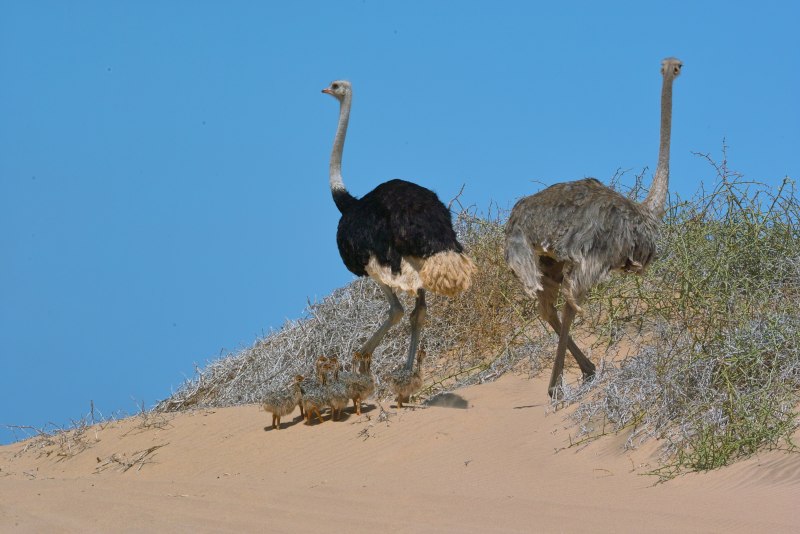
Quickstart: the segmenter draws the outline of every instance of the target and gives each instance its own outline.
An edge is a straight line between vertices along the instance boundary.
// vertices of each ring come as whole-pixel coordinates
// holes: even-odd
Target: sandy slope
[[[654,464],[649,451],[622,452],[620,438],[606,438],[580,449],[567,447],[570,433],[560,413],[546,413],[544,382],[508,376],[495,383],[464,389],[449,399],[451,406],[389,411],[389,421],[380,421],[377,406],[360,417],[310,426],[293,421],[282,431],[265,430],[270,417],[254,406],[185,413],[146,425],[135,417],[86,434],[92,446],[70,458],[58,457],[58,447],[18,454],[24,443],[0,447],[0,531],[84,532],[88,531],[295,532],[327,531],[458,532],[800,532],[800,454],[772,452],[708,474],[687,476],[655,487],[653,478],[638,474]],[[141,450],[163,445],[124,473],[119,462],[131,462]]]

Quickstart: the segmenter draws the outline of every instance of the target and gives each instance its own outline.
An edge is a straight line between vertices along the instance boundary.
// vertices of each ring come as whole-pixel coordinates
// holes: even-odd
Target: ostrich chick
[[[327,399],[327,403],[331,410],[331,418],[335,421],[347,405],[350,399],[346,386],[339,378],[339,371],[340,365],[336,356],[329,358],[326,368],[326,372],[330,374],[326,377]]]
[[[340,373],[340,379],[346,385],[348,397],[353,400],[354,408],[357,415],[361,415],[361,402],[367,399],[374,392],[375,386],[375,380],[371,373],[371,361],[372,355],[368,353],[355,352],[353,359],[353,368],[356,372]]]
[[[303,376],[297,375],[293,383],[289,389],[281,389],[267,393],[262,401],[262,405],[265,411],[272,413],[272,428],[279,430],[281,417],[291,414],[296,406],[300,403],[301,397],[301,384],[303,380]]]
[[[404,402],[408,402],[411,395],[419,391],[422,386],[421,364],[425,356],[425,349],[420,349],[417,354],[417,363],[416,367],[413,371],[408,369],[403,366],[397,368],[390,373],[388,377],[389,385],[390,389],[395,393],[398,408],[402,408]]]
[[[304,413],[306,424],[310,424],[315,413],[320,424],[324,421],[320,411],[329,405],[329,394],[327,386],[327,379],[326,368],[328,364],[328,359],[324,356],[319,356],[315,362],[315,366],[316,380],[306,380],[303,385],[302,390],[301,409]]]

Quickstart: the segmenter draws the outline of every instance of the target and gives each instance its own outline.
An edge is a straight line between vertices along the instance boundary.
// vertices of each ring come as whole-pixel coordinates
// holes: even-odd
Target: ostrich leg
[[[567,347],[580,367],[584,381],[590,379],[595,375],[595,366],[584,354],[578,347],[573,340],[571,336],[567,335]],[[562,329],[562,325],[558,318],[555,307],[551,307],[545,319],[559,336]]]
[[[561,378],[563,371],[565,355],[568,344],[569,336],[569,330],[576,313],[575,309],[568,302],[564,304],[562,312],[562,319],[558,345],[548,390],[549,394],[552,398],[556,398],[558,390],[558,384]]]
[[[420,333],[424,324],[427,313],[427,308],[425,300],[425,289],[418,289],[415,307],[410,316],[411,335],[408,355],[405,368],[412,371],[418,348]]]
[[[537,292],[537,298],[539,305],[539,309],[540,317],[546,321],[560,337],[562,326],[559,320],[556,308],[555,303],[559,289],[559,282],[553,280],[553,275],[547,270],[543,269],[544,275],[541,280],[543,288]],[[595,370],[595,366],[584,354],[578,347],[570,336],[567,336],[567,347],[580,367],[584,379],[590,379],[594,374]]]
[[[381,283],[377,283],[384,293],[389,303],[390,307],[388,311],[388,317],[369,339],[361,348],[359,352],[362,354],[371,354],[385,336],[391,327],[399,322],[403,318],[404,310],[398,298],[389,286]]]

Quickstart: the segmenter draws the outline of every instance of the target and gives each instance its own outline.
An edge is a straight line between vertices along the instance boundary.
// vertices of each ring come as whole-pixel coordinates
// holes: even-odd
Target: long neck
[[[661,116],[660,141],[657,168],[651,187],[643,204],[657,219],[663,218],[666,210],[665,206],[668,192],[670,148],[672,109],[672,86],[675,78],[669,71],[664,77],[661,98]]]
[[[348,126],[352,96],[348,92],[340,103],[340,112],[337,130],[335,136],[330,160],[329,171],[329,177],[331,192],[338,209],[343,212],[349,207],[354,199],[345,188],[342,177],[341,170],[342,155]]]

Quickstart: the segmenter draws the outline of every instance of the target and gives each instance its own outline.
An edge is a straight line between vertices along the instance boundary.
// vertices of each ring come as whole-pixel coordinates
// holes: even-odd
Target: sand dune
[[[145,420],[136,417],[94,428],[85,434],[90,447],[72,456],[59,456],[59,446],[21,452],[26,442],[0,447],[0,531],[107,532],[177,531],[182,532],[310,532],[314,531],[455,532],[800,532],[800,455],[773,451],[711,473],[687,475],[661,485],[642,473],[656,465],[653,446],[629,453],[621,449],[622,437],[604,438],[581,448],[567,448],[571,431],[561,413],[548,412],[544,381],[507,376],[497,382],[460,390],[430,408],[397,410],[385,403],[388,419],[374,402],[361,417],[350,414],[343,421],[304,426],[297,411],[281,431],[267,429],[271,417],[255,406],[196,411]]]

